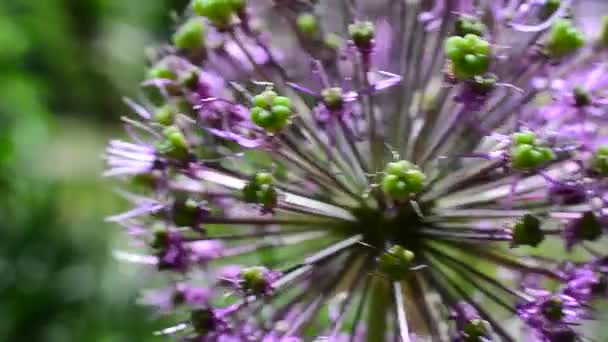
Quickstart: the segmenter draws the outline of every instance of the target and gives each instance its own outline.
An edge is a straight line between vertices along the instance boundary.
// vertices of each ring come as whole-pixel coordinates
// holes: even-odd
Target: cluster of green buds
[[[466,16],[461,16],[456,20],[455,25],[455,31],[454,33],[458,36],[464,37],[468,34],[472,34],[481,37],[483,36],[486,30],[486,26],[479,20],[475,18]]]
[[[146,76],[146,80],[156,80],[158,79],[172,81],[162,86],[170,96],[178,97],[183,94],[185,88],[192,89],[198,85],[199,76],[200,70],[192,65],[189,69],[177,70],[176,65],[180,64],[172,57],[168,57],[159,61],[148,70]],[[145,86],[144,90],[146,94],[154,104],[159,106],[164,104],[166,102],[166,98],[161,91],[159,86],[153,84],[149,84]]]
[[[559,19],[554,22],[551,28],[548,39],[545,45],[545,51],[547,55],[553,58],[560,58],[569,55],[584,46],[585,40],[584,34],[575,27],[571,21],[564,19]]]
[[[233,23],[233,19],[235,16],[239,16],[244,12],[246,5],[246,0],[194,0],[192,6],[192,7],[196,14],[205,17],[214,25],[219,28],[227,28]]]
[[[465,80],[478,75],[482,75],[488,71],[490,60],[490,46],[488,42],[479,36],[474,34],[468,33],[464,37],[458,36],[450,36],[445,42],[445,53],[451,63],[452,72],[458,79]]]
[[[252,101],[253,106],[250,110],[250,117],[253,123],[267,131],[272,133],[276,133],[282,130],[289,122],[290,117],[292,113],[292,107],[291,100],[287,97],[279,95],[271,89],[267,89],[254,97]]]
[[[399,245],[394,245],[380,256],[378,260],[378,268],[381,273],[392,280],[402,280],[406,278],[410,271],[415,256],[413,252]]]
[[[189,152],[188,145],[186,138],[182,131],[176,126],[167,126],[163,131],[163,139],[159,141],[155,144],[156,149],[160,154],[176,159],[183,159],[187,157]]]
[[[592,165],[594,170],[598,172],[604,176],[608,176],[608,145],[602,145],[597,148],[594,155]]]
[[[243,290],[247,293],[259,295],[264,294],[268,291],[270,285],[267,278],[266,274],[267,270],[263,267],[257,266],[242,269],[240,273],[240,285]]]
[[[524,170],[528,170],[537,168],[555,159],[556,157],[552,149],[548,147],[540,145],[534,133],[529,131],[523,131],[512,134],[511,139],[512,144],[511,153],[511,164],[515,169]]]
[[[369,21],[358,21],[354,23],[349,25],[348,28],[349,37],[357,48],[361,50],[368,50],[372,47],[375,34],[375,27],[373,23]]]
[[[266,172],[259,172],[253,176],[253,178],[246,184],[242,190],[244,200],[249,203],[254,203],[261,204],[266,209],[271,209],[276,206],[278,199],[278,194],[273,184],[273,178],[271,174]]]
[[[512,246],[514,247],[523,245],[525,246],[536,247],[544,240],[545,236],[544,232],[541,228],[541,224],[540,220],[536,217],[530,214],[526,214],[516,222],[512,230]]]
[[[387,164],[382,181],[382,186],[385,193],[393,199],[401,200],[419,192],[423,189],[426,178],[425,174],[415,165],[402,159],[401,161],[391,162]]]

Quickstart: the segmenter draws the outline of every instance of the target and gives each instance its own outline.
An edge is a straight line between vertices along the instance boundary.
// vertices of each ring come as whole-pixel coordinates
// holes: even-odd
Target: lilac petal
[[[252,139],[246,138],[242,136],[228,131],[220,130],[212,128],[206,128],[209,132],[216,136],[229,140],[235,141],[240,145],[246,148],[255,148],[261,146],[264,142],[260,139]]]
[[[565,0],[560,6],[560,8],[553,13],[548,19],[541,23],[537,25],[527,25],[523,24],[511,23],[511,27],[515,30],[521,32],[537,32],[542,31],[549,28],[556,20],[565,15],[572,1],[570,0]]]
[[[140,116],[145,119],[151,119],[152,116],[150,112],[144,107],[138,104],[132,100],[124,96],[123,100],[134,112]]]

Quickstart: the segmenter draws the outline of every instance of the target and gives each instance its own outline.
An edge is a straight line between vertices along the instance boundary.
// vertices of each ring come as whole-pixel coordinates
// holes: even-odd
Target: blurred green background
[[[160,325],[151,312],[135,304],[139,279],[143,270],[117,262],[111,258],[112,246],[124,239],[116,226],[103,222],[104,217],[121,209],[122,205],[113,192],[113,184],[99,177],[104,167],[101,157],[107,138],[121,134],[118,117],[129,113],[121,101],[123,95],[133,95],[142,76],[145,47],[167,38],[171,25],[170,10],[184,8],[185,0],[2,0],[0,4],[0,334],[1,341],[96,341],[109,342],[158,340],[150,333]]]

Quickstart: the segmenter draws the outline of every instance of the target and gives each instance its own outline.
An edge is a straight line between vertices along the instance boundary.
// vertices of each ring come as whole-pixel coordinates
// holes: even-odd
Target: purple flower
[[[108,174],[129,181],[122,192],[133,208],[110,218],[136,239],[139,252],[116,252],[121,259],[156,267],[169,285],[145,300],[180,322],[157,333],[183,341],[262,341],[266,342],[321,341],[514,341],[514,330],[503,323],[508,314],[530,333],[525,339],[551,342],[580,340],[582,336],[576,327],[592,317],[594,299],[605,294],[608,260],[601,246],[608,207],[607,68],[605,30],[587,1],[541,0],[502,1],[443,0],[417,1],[192,0],[169,44],[158,47],[144,82],[141,102],[126,101],[138,119],[123,118],[131,142],[112,140],[107,150]]]

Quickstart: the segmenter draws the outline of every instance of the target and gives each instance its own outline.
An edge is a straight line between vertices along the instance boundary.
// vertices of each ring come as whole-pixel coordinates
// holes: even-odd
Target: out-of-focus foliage
[[[109,117],[124,114],[121,96],[135,93],[137,81],[141,78],[144,46],[162,37],[169,24],[169,8],[182,5],[184,1],[59,0],[27,1],[9,0],[0,2],[0,158],[0,316],[0,340],[7,341],[99,341],[105,342],[154,341],[152,333],[158,323],[151,320],[152,314],[135,305],[137,270],[113,260],[110,255],[116,239],[116,229],[105,224],[103,217],[117,210],[116,197],[100,179],[103,164],[99,158],[106,138],[100,123]]]

